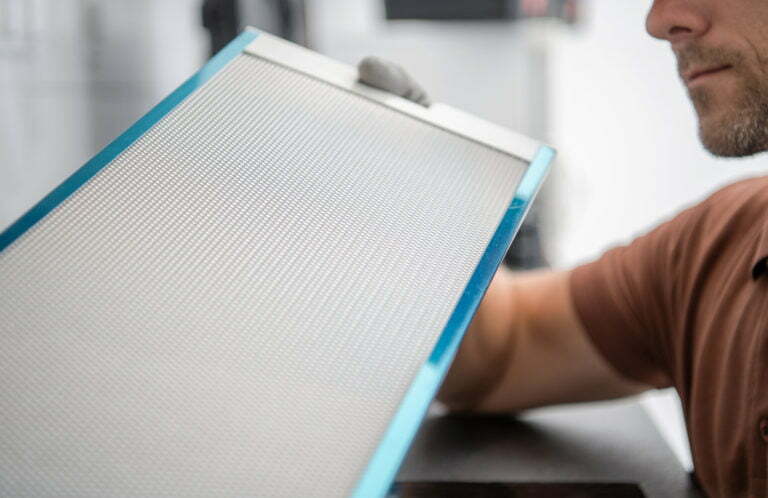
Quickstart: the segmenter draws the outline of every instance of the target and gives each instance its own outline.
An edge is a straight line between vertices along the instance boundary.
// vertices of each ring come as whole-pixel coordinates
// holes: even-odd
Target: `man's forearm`
[[[615,398],[637,393],[650,388],[621,377],[605,360],[592,344],[577,315],[572,302],[568,272],[541,271],[518,273],[501,270],[492,283],[470,327],[438,397],[450,409],[489,412],[514,412],[545,405]]]
[[[502,380],[506,365],[511,362],[515,344],[515,331],[521,327],[515,320],[520,321],[521,314],[515,313],[514,290],[511,271],[502,268],[494,278],[467,332],[455,359],[438,394],[438,399],[453,410],[474,410],[483,399]]]

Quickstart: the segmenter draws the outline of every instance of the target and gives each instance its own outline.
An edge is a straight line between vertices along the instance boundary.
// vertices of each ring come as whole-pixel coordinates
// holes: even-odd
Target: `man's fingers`
[[[423,88],[409,76],[405,70],[398,65],[380,58],[370,56],[365,58],[358,64],[359,80],[366,84],[397,95],[427,107],[431,104],[430,100]]]

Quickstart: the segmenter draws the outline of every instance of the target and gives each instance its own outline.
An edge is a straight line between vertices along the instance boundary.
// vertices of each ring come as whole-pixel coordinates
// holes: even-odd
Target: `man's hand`
[[[397,95],[412,101],[428,108],[431,103],[426,93],[422,87],[408,75],[406,71],[398,65],[380,58],[370,56],[363,59],[358,65],[358,72],[360,81],[368,85]]]

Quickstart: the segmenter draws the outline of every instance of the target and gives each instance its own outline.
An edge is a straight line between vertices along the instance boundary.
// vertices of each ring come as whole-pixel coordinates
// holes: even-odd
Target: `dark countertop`
[[[535,410],[520,417],[439,416],[433,409],[424,422],[398,477],[398,481],[429,481],[517,483],[502,493],[492,492],[486,496],[519,498],[558,496],[589,497],[593,496],[634,497],[640,496],[634,486],[572,487],[578,491],[566,490],[567,486],[556,489],[553,483],[625,483],[637,485],[648,498],[691,498],[700,496],[692,489],[689,477],[637,400],[576,405]],[[412,493],[407,496],[485,496],[469,493],[454,484],[455,493],[435,492],[424,494]],[[521,483],[548,483],[526,486]]]

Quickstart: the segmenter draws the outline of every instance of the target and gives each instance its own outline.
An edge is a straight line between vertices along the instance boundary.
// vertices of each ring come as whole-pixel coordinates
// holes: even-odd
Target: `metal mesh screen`
[[[252,56],[240,55],[0,255],[0,495],[59,496],[342,496],[352,490],[419,366],[426,360],[515,191],[527,165],[520,160],[416,120],[361,97]]]

